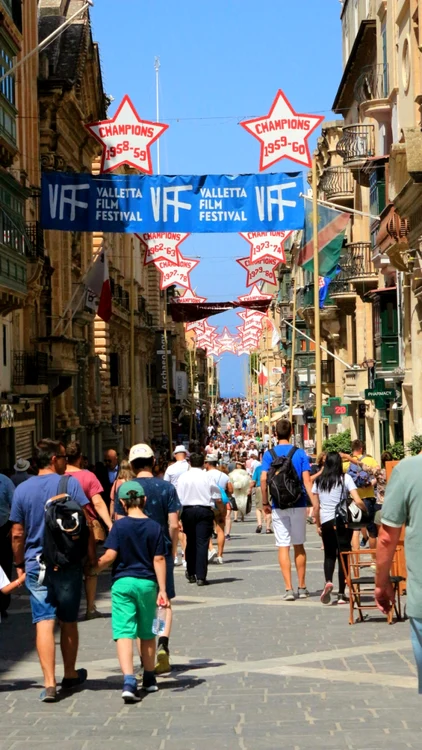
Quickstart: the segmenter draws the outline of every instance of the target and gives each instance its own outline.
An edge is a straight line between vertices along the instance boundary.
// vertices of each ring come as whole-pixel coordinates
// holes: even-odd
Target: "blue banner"
[[[95,176],[89,174],[43,173],[42,178],[42,198],[41,217],[43,229],[70,231],[133,233],[157,232],[216,233],[296,230],[302,228],[304,223],[304,200],[299,196],[303,191],[303,173],[280,173],[247,175],[165,176],[107,174]]]

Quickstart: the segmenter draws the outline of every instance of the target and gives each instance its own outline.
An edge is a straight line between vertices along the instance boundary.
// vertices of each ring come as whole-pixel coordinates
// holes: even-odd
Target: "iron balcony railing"
[[[48,385],[48,354],[41,352],[30,353],[23,351],[15,351],[13,354],[13,384],[17,386],[36,385]]]
[[[297,294],[297,308],[314,308],[314,283],[309,283],[304,288],[299,290]],[[331,298],[331,288],[324,302],[324,307],[335,305],[335,302]]]
[[[372,248],[371,243],[360,242],[347,245],[350,274],[349,279],[361,279],[362,277],[375,276],[376,272],[372,259]]]
[[[375,131],[373,125],[367,125],[356,124],[343,127],[343,135],[339,140],[336,148],[337,152],[343,159],[345,164],[366,160],[368,158],[375,156]]]
[[[346,267],[331,281],[330,288],[330,293],[331,297],[335,297],[338,295],[342,295],[352,293],[350,286],[350,270]]]
[[[361,74],[358,78],[355,85],[354,92],[356,101],[360,105],[368,101],[375,100],[386,99],[388,96],[389,79],[388,74],[388,63],[383,64],[365,66],[362,70]]]
[[[320,182],[320,186],[328,200],[335,197],[344,196],[353,197],[354,191],[354,181],[352,173],[347,167],[332,167],[325,169]]]

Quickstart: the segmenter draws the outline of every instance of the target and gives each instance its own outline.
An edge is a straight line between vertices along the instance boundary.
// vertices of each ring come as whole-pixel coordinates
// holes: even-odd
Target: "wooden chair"
[[[342,552],[340,556],[349,592],[349,603],[350,607],[349,624],[355,624],[354,610],[358,610],[358,621],[364,621],[363,610],[377,609],[375,601],[375,550],[357,550],[359,551]],[[400,584],[404,579],[398,572],[398,557],[401,548],[397,547],[392,563],[390,577],[396,595],[394,607],[390,611],[387,617],[388,624],[392,624],[394,612],[399,622],[402,618],[400,592]]]

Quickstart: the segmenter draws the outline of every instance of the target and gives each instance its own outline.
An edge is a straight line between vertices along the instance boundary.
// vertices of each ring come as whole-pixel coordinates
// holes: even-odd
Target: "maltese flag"
[[[267,318],[267,326],[272,329],[272,338],[271,345],[273,349],[276,348],[279,343],[281,339],[281,334],[279,329],[276,324],[271,318]]]
[[[101,250],[92,267],[87,274],[84,284],[86,292],[86,306],[106,322],[109,322],[112,312],[112,298],[107,256],[104,250]]]
[[[267,383],[268,379],[268,372],[266,367],[262,364],[261,363],[260,369],[258,375],[258,381],[259,385],[263,387]]]

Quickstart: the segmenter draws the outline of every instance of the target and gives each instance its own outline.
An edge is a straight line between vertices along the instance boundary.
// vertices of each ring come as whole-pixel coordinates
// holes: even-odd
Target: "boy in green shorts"
[[[124,677],[122,697],[125,703],[133,703],[141,700],[133,667],[133,640],[141,638],[141,654],[144,667],[143,683],[142,688],[148,692],[154,692],[158,689],[154,672],[156,642],[152,629],[157,605],[168,607],[169,603],[166,591],[166,578],[165,545],[161,526],[143,513],[146,499],[142,486],[138,482],[130,481],[124,483],[119,489],[119,497],[127,515],[113,525],[105,544],[106,552],[100,559],[94,573],[99,572],[108,566],[113,564],[111,597],[112,601],[112,625],[113,637],[116,641],[118,658]]]

